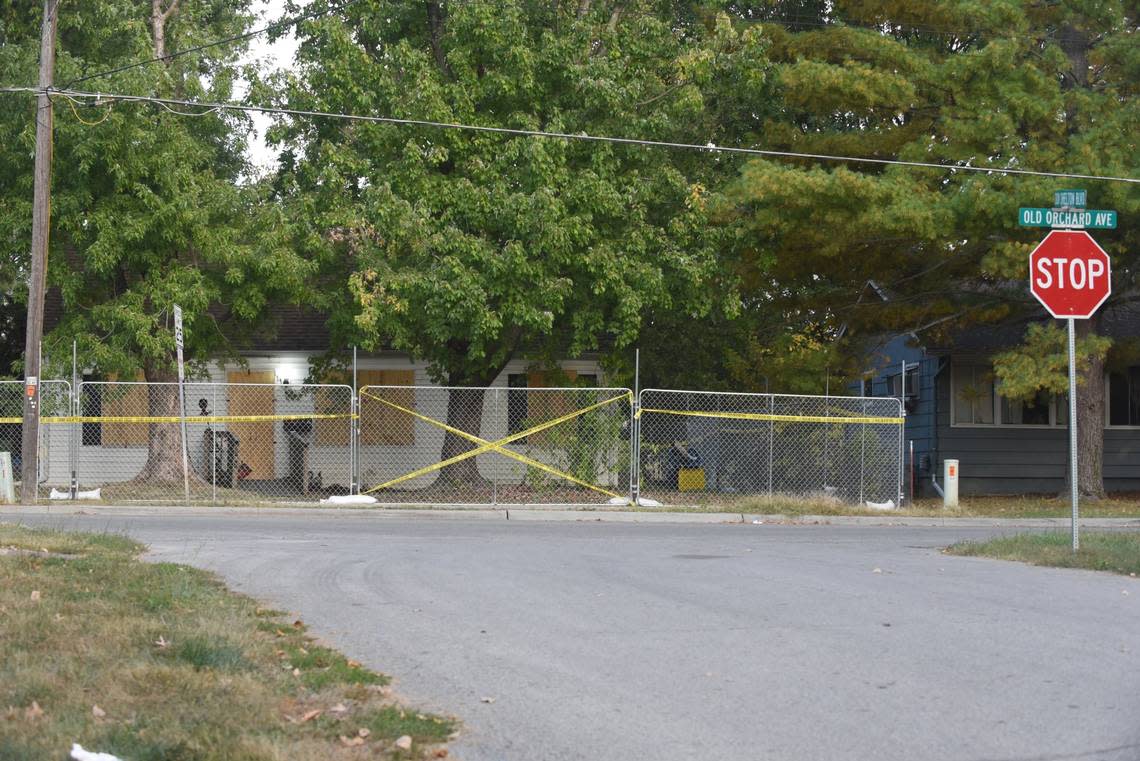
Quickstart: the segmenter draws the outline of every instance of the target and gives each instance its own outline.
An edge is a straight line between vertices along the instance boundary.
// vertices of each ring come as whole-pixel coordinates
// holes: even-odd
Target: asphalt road
[[[995,529],[751,525],[682,525],[458,520],[357,513],[335,516],[20,516],[27,523],[126,532],[152,545],[154,557],[206,567],[223,575],[233,587],[301,615],[318,633],[358,660],[395,676],[397,690],[417,705],[459,716],[466,726],[452,753],[465,761],[696,759],[927,759],[1035,761],[1140,759],[1140,579],[941,555],[939,549],[960,538],[996,533]]]

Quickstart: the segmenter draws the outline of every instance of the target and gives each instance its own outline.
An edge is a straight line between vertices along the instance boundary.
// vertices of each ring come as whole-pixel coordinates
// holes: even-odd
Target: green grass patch
[[[823,498],[774,496],[721,498],[717,495],[693,493],[663,497],[664,507],[628,507],[620,509],[648,512],[718,512],[763,515],[781,515],[793,519],[805,516],[846,516],[1027,519],[1044,518],[1066,518],[1072,513],[1068,497],[1036,496],[980,497],[963,498],[956,509],[945,509],[940,499],[922,499],[896,510],[884,511]],[[1122,498],[1082,500],[1081,516],[1091,518],[1140,518],[1140,499]]]
[[[964,542],[951,546],[946,550],[949,555],[977,556],[1024,562],[1036,565],[1104,571],[1134,576],[1140,573],[1140,532],[1086,532],[1081,535],[1080,548],[1075,554],[1071,547],[1071,534],[1063,532],[1015,535],[982,542]]]
[[[73,742],[134,761],[320,761],[343,758],[428,759],[456,729],[453,720],[417,713],[395,703],[386,685],[389,679],[314,641],[303,624],[227,590],[214,575],[183,566],[139,561],[142,546],[119,536],[72,534],[0,525],[0,629],[0,760],[65,758]],[[391,740],[407,733],[416,741],[410,753],[396,749]],[[363,740],[348,745],[341,737]]]

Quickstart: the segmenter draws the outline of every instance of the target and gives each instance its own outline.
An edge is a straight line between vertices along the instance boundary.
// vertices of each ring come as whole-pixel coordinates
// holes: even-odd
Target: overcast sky
[[[248,60],[259,62],[268,69],[285,68],[291,66],[296,47],[296,41],[292,34],[286,35],[270,45],[267,33],[250,38]],[[252,114],[256,134],[250,139],[249,150],[250,159],[258,169],[267,169],[274,165],[276,158],[275,152],[263,142],[264,132],[271,122],[270,116],[261,114]],[[286,17],[284,6],[285,0],[255,0],[253,6],[259,17],[252,28],[261,28]]]

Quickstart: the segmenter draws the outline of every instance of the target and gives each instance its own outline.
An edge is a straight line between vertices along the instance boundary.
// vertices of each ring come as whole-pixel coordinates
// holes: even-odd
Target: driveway
[[[993,528],[645,524],[493,521],[402,516],[394,512],[255,516],[18,516],[24,523],[127,532],[152,546],[153,557],[214,569],[235,588],[303,616],[315,632],[368,665],[396,676],[396,689],[415,704],[461,717],[466,727],[451,752],[465,761],[589,759],[775,759],[1140,760],[1140,582],[1131,578],[942,555],[939,549],[955,541],[1003,532]]]

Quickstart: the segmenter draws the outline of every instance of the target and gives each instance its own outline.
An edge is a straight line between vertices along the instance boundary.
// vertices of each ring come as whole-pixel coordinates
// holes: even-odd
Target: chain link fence
[[[353,487],[353,397],[351,387],[330,384],[184,383],[189,501],[216,504],[235,504],[271,501],[311,502],[327,496],[349,494]],[[99,489],[104,502],[179,502],[185,500],[178,383],[83,382],[79,391],[77,474],[80,491]]]
[[[900,502],[904,415],[899,399],[775,395],[646,389],[640,393],[636,426],[632,425],[632,393],[626,388],[457,388],[403,385],[364,386],[356,396],[348,385],[192,382],[184,384],[188,476],[184,482],[178,383],[82,382],[74,396],[67,381],[41,382],[40,495],[66,499],[74,488],[110,503],[165,503],[186,501],[209,504],[284,502],[310,503],[332,496],[365,493],[386,504],[623,504],[630,495],[634,462],[640,495],[668,505],[702,504],[730,506],[742,499],[813,499],[855,504]],[[3,380],[0,384],[0,451],[11,451],[15,473],[19,474],[24,382]]]
[[[72,388],[69,382],[62,380],[49,380],[40,382],[38,389],[41,423],[39,436],[38,477],[37,493],[43,494],[54,485],[66,488],[70,481],[71,443]],[[22,462],[22,422],[25,385],[23,380],[0,381],[0,451],[10,452],[14,478],[19,482]]]
[[[594,504],[626,499],[629,489],[632,392],[623,388],[464,388],[395,386],[366,386],[359,391],[359,456],[362,491],[386,503],[415,504]]]
[[[743,499],[807,498],[861,505],[867,502],[900,504],[904,421],[901,403],[897,398],[832,397],[660,390],[646,388],[639,397],[639,483],[641,494],[666,504],[730,504]]]

